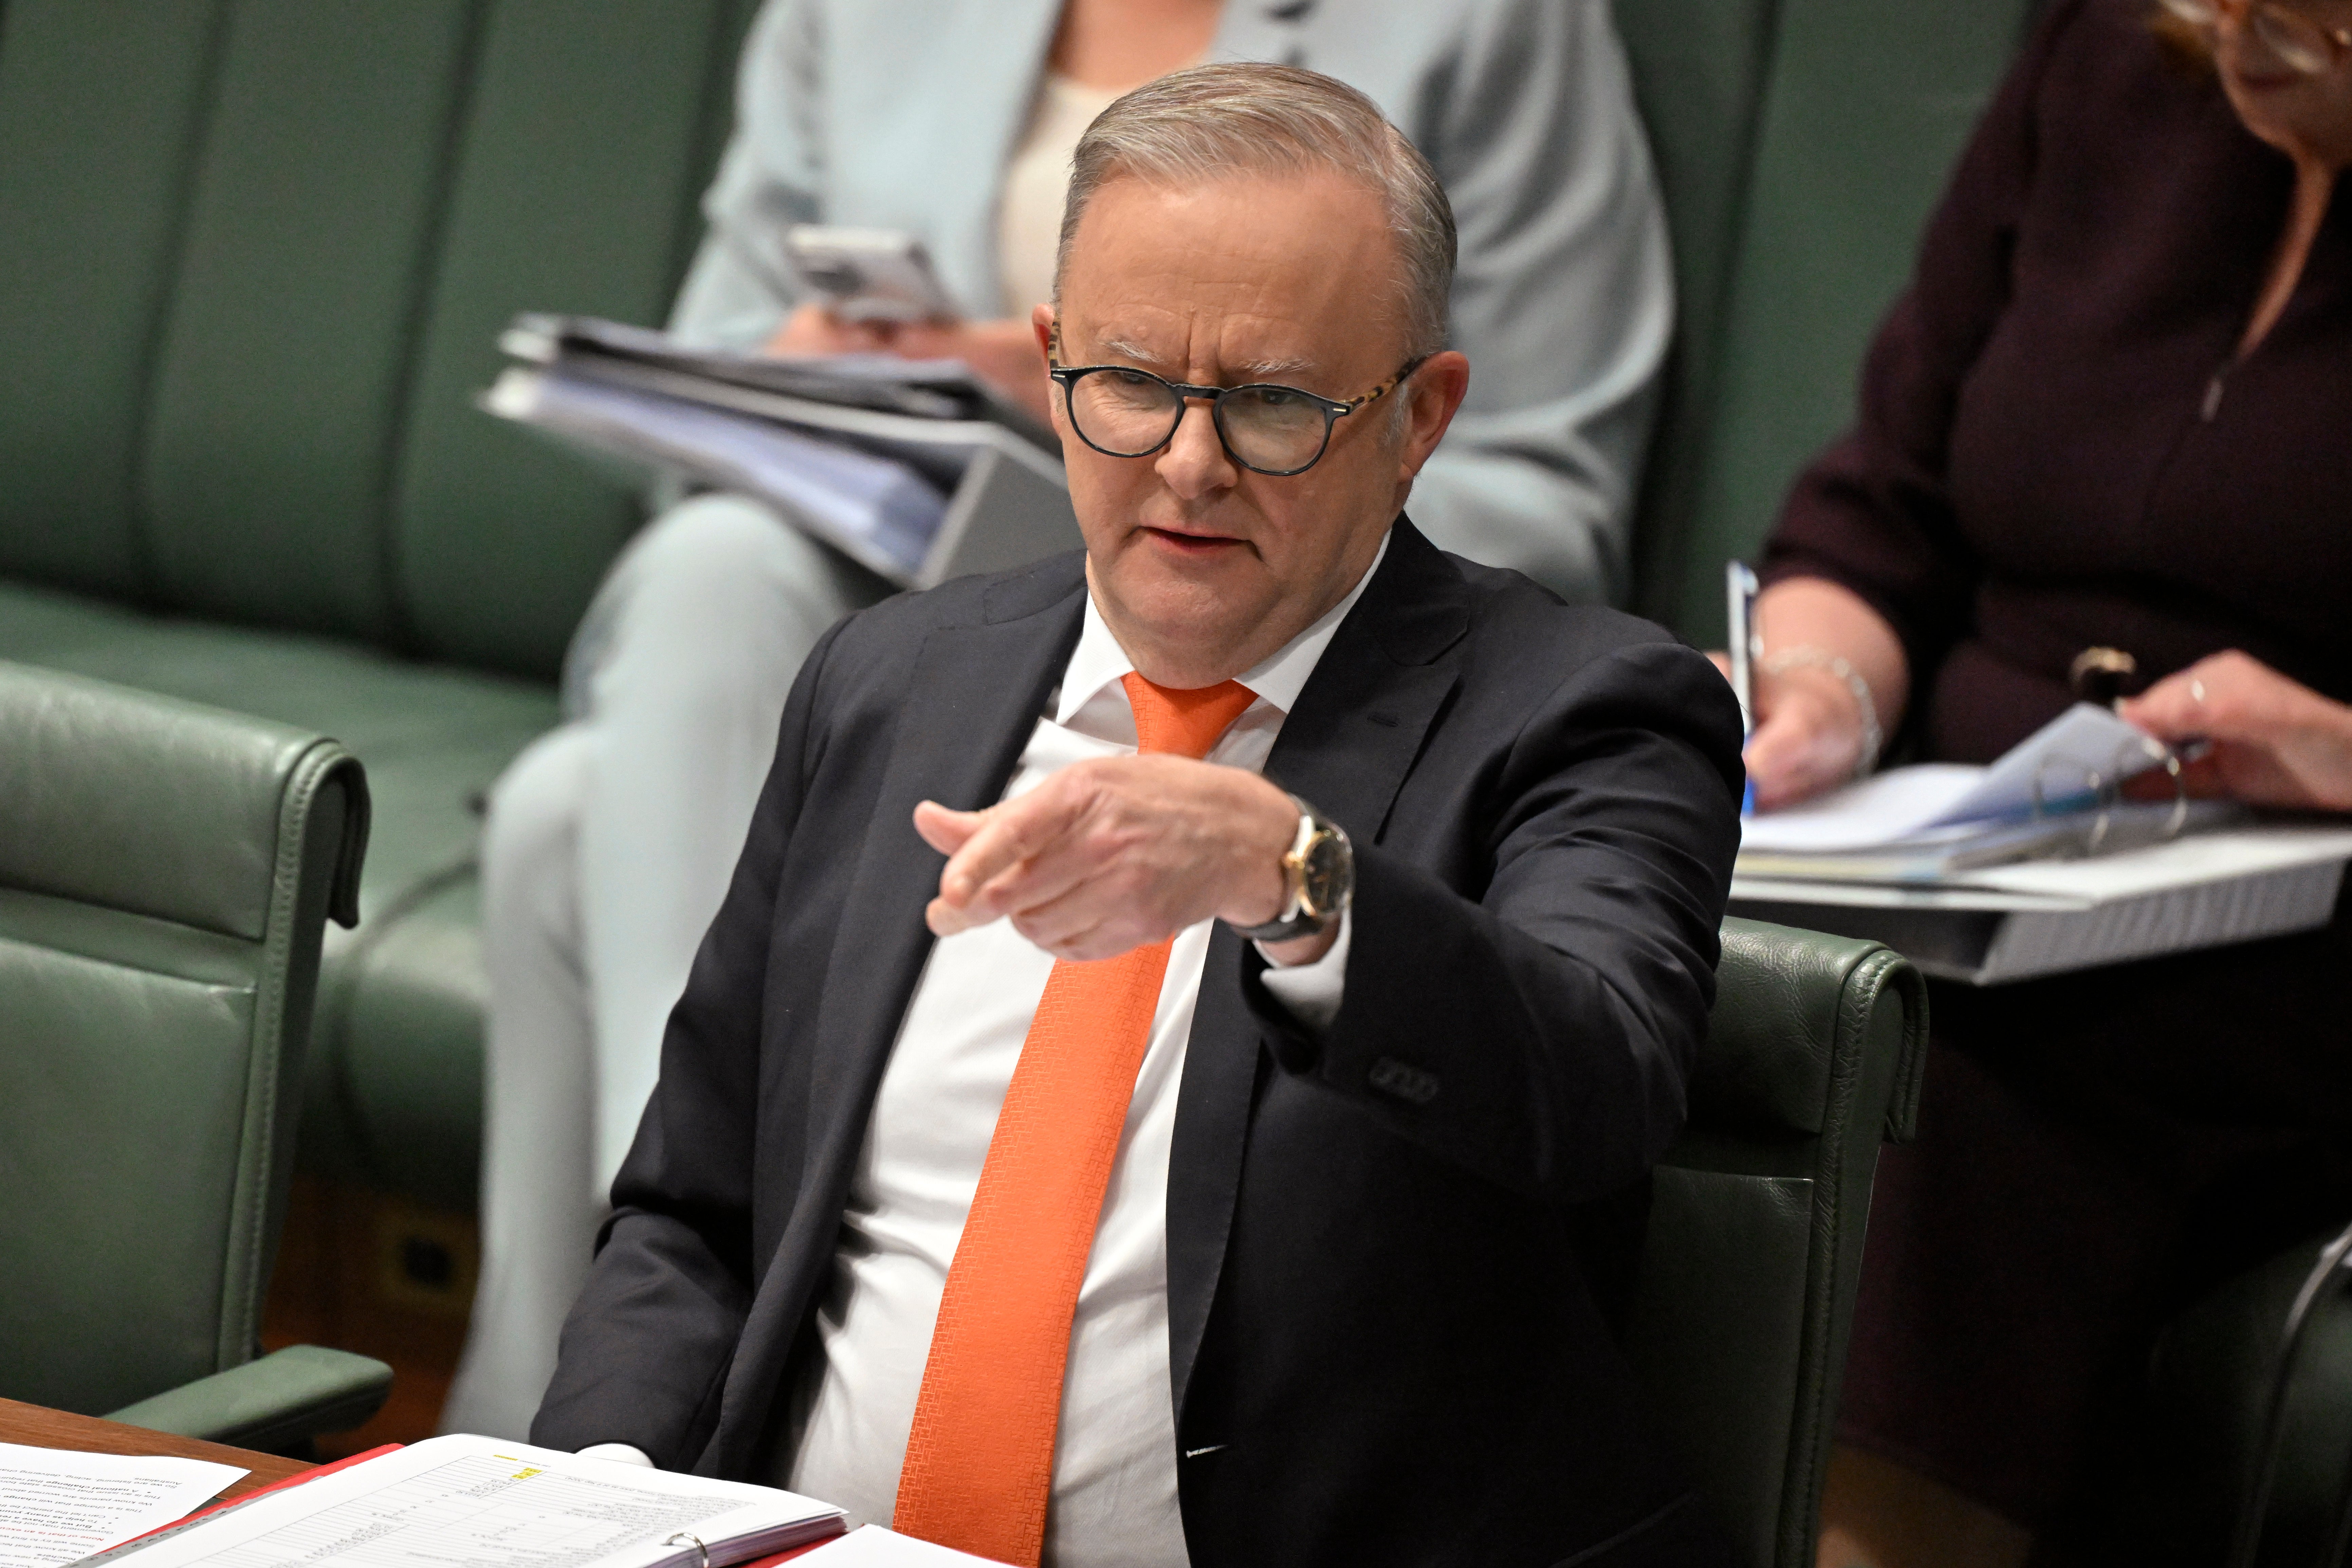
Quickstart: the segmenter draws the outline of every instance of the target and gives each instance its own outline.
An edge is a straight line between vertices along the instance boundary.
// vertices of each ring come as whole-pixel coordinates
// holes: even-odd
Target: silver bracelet
[[[1822,668],[1844,682],[1856,701],[1862,723],[1862,746],[1852,776],[1857,779],[1867,775],[1874,766],[1885,740],[1869,684],[1845,658],[1816,646],[1799,645],[1774,651],[1759,666],[1763,673],[1777,675],[1795,667]]]

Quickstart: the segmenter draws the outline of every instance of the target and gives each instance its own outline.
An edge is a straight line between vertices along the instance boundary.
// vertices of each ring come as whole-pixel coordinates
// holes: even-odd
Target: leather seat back
[[[1740,920],[1727,920],[1710,1036],[1692,1083],[1688,1127],[1658,1168],[1628,1347],[1652,1396],[1680,1439],[1707,1500],[1753,1568],[1811,1568],[1819,1507],[1856,1292],[1872,1180],[1882,1139],[1907,1140],[1914,1125],[1926,1040],[1925,985],[1908,963],[1885,946]]]
[[[0,574],[229,621],[331,632],[408,652],[548,676],[604,565],[642,514],[634,492],[470,406],[497,367],[496,332],[523,308],[660,321],[700,229],[696,204],[730,121],[732,68],[753,0],[648,0],[594,6],[531,0],[14,0],[0,10],[0,357],[12,367],[0,394]]]
[[[1707,647],[1723,638],[1722,566],[1728,558],[1754,558],[1791,479],[1822,446],[1852,423],[1855,379],[1869,337],[1909,273],[1921,226],[2037,6],[2029,0],[1614,0],[1669,214],[1675,252],[1679,327],[1636,521],[1638,608]]]
[[[297,731],[83,679],[0,662],[0,1395],[95,1415],[250,1360],[290,1170],[299,1079],[327,917],[353,921],[369,805],[361,767],[338,743]]]

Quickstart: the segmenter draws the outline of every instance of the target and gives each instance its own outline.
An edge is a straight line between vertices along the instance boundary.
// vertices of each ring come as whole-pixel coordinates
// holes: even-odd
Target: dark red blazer
[[[2292,166],[2243,129],[2210,70],[2168,59],[2147,25],[2153,0],[2068,0],[2054,6],[1982,122],[1925,236],[1915,278],[1879,332],[1864,370],[1858,424],[1796,483],[1768,551],[1768,575],[1822,575],[1852,587],[1890,620],[1909,651],[1926,758],[1989,762],[2066,705],[2068,663],[2088,646],[2120,647],[2138,660],[2134,691],[2210,654],[2236,647],[2338,700],[2352,700],[2352,209],[2340,187],[2286,313],[2248,359],[2231,362],[2286,216]]]

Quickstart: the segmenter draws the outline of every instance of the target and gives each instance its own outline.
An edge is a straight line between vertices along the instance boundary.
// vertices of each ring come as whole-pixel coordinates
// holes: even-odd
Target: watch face
[[[1344,837],[1337,829],[1322,825],[1307,847],[1301,870],[1301,909],[1319,916],[1330,914],[1342,903],[1351,889],[1352,856]]]

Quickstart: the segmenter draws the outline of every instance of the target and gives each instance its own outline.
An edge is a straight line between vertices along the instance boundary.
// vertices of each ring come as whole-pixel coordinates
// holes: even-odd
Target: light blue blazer
[[[1462,260],[1452,295],[1452,342],[1473,364],[1468,401],[1411,495],[1414,521],[1442,546],[1484,563],[1517,567],[1572,600],[1622,601],[1631,586],[1628,519],[1672,322],[1667,232],[1606,0],[1228,0],[1211,58],[1299,63],[1363,89],[1432,160],[1455,207]],[[802,221],[902,228],[923,239],[947,288],[974,317],[1000,313],[995,211],[1001,175],[1022,137],[1061,8],[1059,0],[769,0],[753,26],[741,65],[738,129],[705,205],[711,226],[678,301],[672,326],[702,342],[751,347],[770,337],[800,292],[782,258],[782,231]]]

